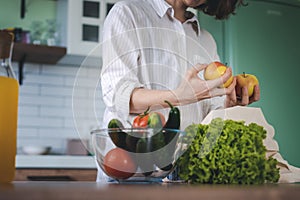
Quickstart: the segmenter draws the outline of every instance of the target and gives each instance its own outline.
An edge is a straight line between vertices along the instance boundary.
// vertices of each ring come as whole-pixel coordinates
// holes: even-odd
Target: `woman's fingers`
[[[187,76],[190,77],[194,76],[198,76],[198,73],[206,68],[208,66],[205,64],[197,64],[195,65],[187,71]]]
[[[250,97],[249,102],[250,103],[252,103],[260,100],[260,89],[259,85],[255,85],[254,88],[254,92],[252,96]]]
[[[230,96],[231,102],[236,102],[235,87],[236,83],[236,79],[234,77],[232,83],[226,88],[221,87],[232,75],[232,69],[228,68],[223,75],[219,78],[211,80],[203,80],[199,78],[198,73],[206,68],[208,66],[205,64],[197,64],[190,69],[185,73],[185,78],[175,92],[177,94],[185,99],[180,103],[189,102],[193,102],[198,101],[209,98],[226,95]]]
[[[239,105],[244,106],[248,105],[249,104],[249,100],[248,91],[247,87],[242,87],[242,95],[239,100],[238,103]]]

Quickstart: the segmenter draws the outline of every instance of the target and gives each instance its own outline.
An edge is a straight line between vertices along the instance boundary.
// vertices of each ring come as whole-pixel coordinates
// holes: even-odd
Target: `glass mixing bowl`
[[[98,129],[91,132],[92,140],[92,144],[97,161],[102,170],[111,178],[119,182],[135,181],[158,182],[162,181],[162,179],[168,176],[176,167],[176,161],[183,152],[181,146],[181,140],[185,133],[184,131],[172,129],[133,128],[111,128],[109,129]]]

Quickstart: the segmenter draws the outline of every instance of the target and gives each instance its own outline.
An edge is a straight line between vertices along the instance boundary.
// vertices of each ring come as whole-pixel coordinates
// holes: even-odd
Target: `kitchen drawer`
[[[96,181],[97,171],[97,169],[47,169],[44,168],[40,169],[16,169],[15,180],[16,181]]]

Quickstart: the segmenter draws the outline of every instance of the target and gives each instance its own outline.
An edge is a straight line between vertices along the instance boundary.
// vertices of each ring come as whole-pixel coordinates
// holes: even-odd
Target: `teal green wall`
[[[251,105],[255,107],[260,107],[264,113],[266,120],[275,128],[275,138],[279,145],[281,155],[291,164],[300,167],[299,144],[300,140],[299,121],[300,108],[299,104],[300,100],[298,79],[300,72],[299,62],[300,52],[300,3],[296,6],[270,3],[252,0],[248,0],[249,5],[238,9],[237,14],[224,21],[221,23],[208,17],[200,17],[202,26],[210,31],[217,41],[219,53],[223,62],[228,62],[233,69],[235,74],[239,74],[243,72],[255,74],[259,78],[261,91],[261,100]],[[290,3],[293,1],[280,1],[284,3]]]
[[[228,63],[228,60],[225,59],[225,53],[224,48],[225,50],[224,36],[224,32],[225,25],[224,21],[216,20],[215,21],[214,17],[206,15],[201,12],[199,14],[199,18],[200,26],[204,28],[213,35],[214,38],[217,44],[218,52],[220,59],[223,63]]]
[[[48,19],[55,19],[56,17],[56,1],[52,0],[27,0],[26,2],[27,6],[25,18],[23,19],[20,18],[20,0],[0,0],[0,29],[2,29],[10,27],[20,27],[24,29],[29,30],[32,21],[41,21],[45,22],[47,18]]]
[[[239,10],[240,12],[234,17],[230,21],[227,25],[228,31],[227,30],[228,47],[232,51],[228,53],[231,58],[232,64],[235,67],[235,73],[241,73],[244,71],[251,73],[256,74],[260,81],[261,95],[261,100],[253,105],[262,109],[268,122],[275,128],[275,139],[278,141],[280,152],[285,159],[292,164],[300,167],[299,144],[300,139],[299,128],[299,118],[300,109],[299,104],[300,100],[298,79],[300,71],[299,65],[300,47],[300,28],[299,24],[300,18],[300,8],[285,5],[273,4],[262,2],[249,2],[249,6]]]

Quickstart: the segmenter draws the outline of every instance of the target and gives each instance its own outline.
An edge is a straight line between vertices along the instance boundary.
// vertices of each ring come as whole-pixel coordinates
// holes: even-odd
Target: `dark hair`
[[[203,4],[195,8],[196,9],[202,11],[206,14],[213,16],[217,19],[226,19],[228,18],[230,14],[235,14],[235,10],[237,6],[244,5],[248,5],[244,3],[243,0],[207,0],[206,3]]]

